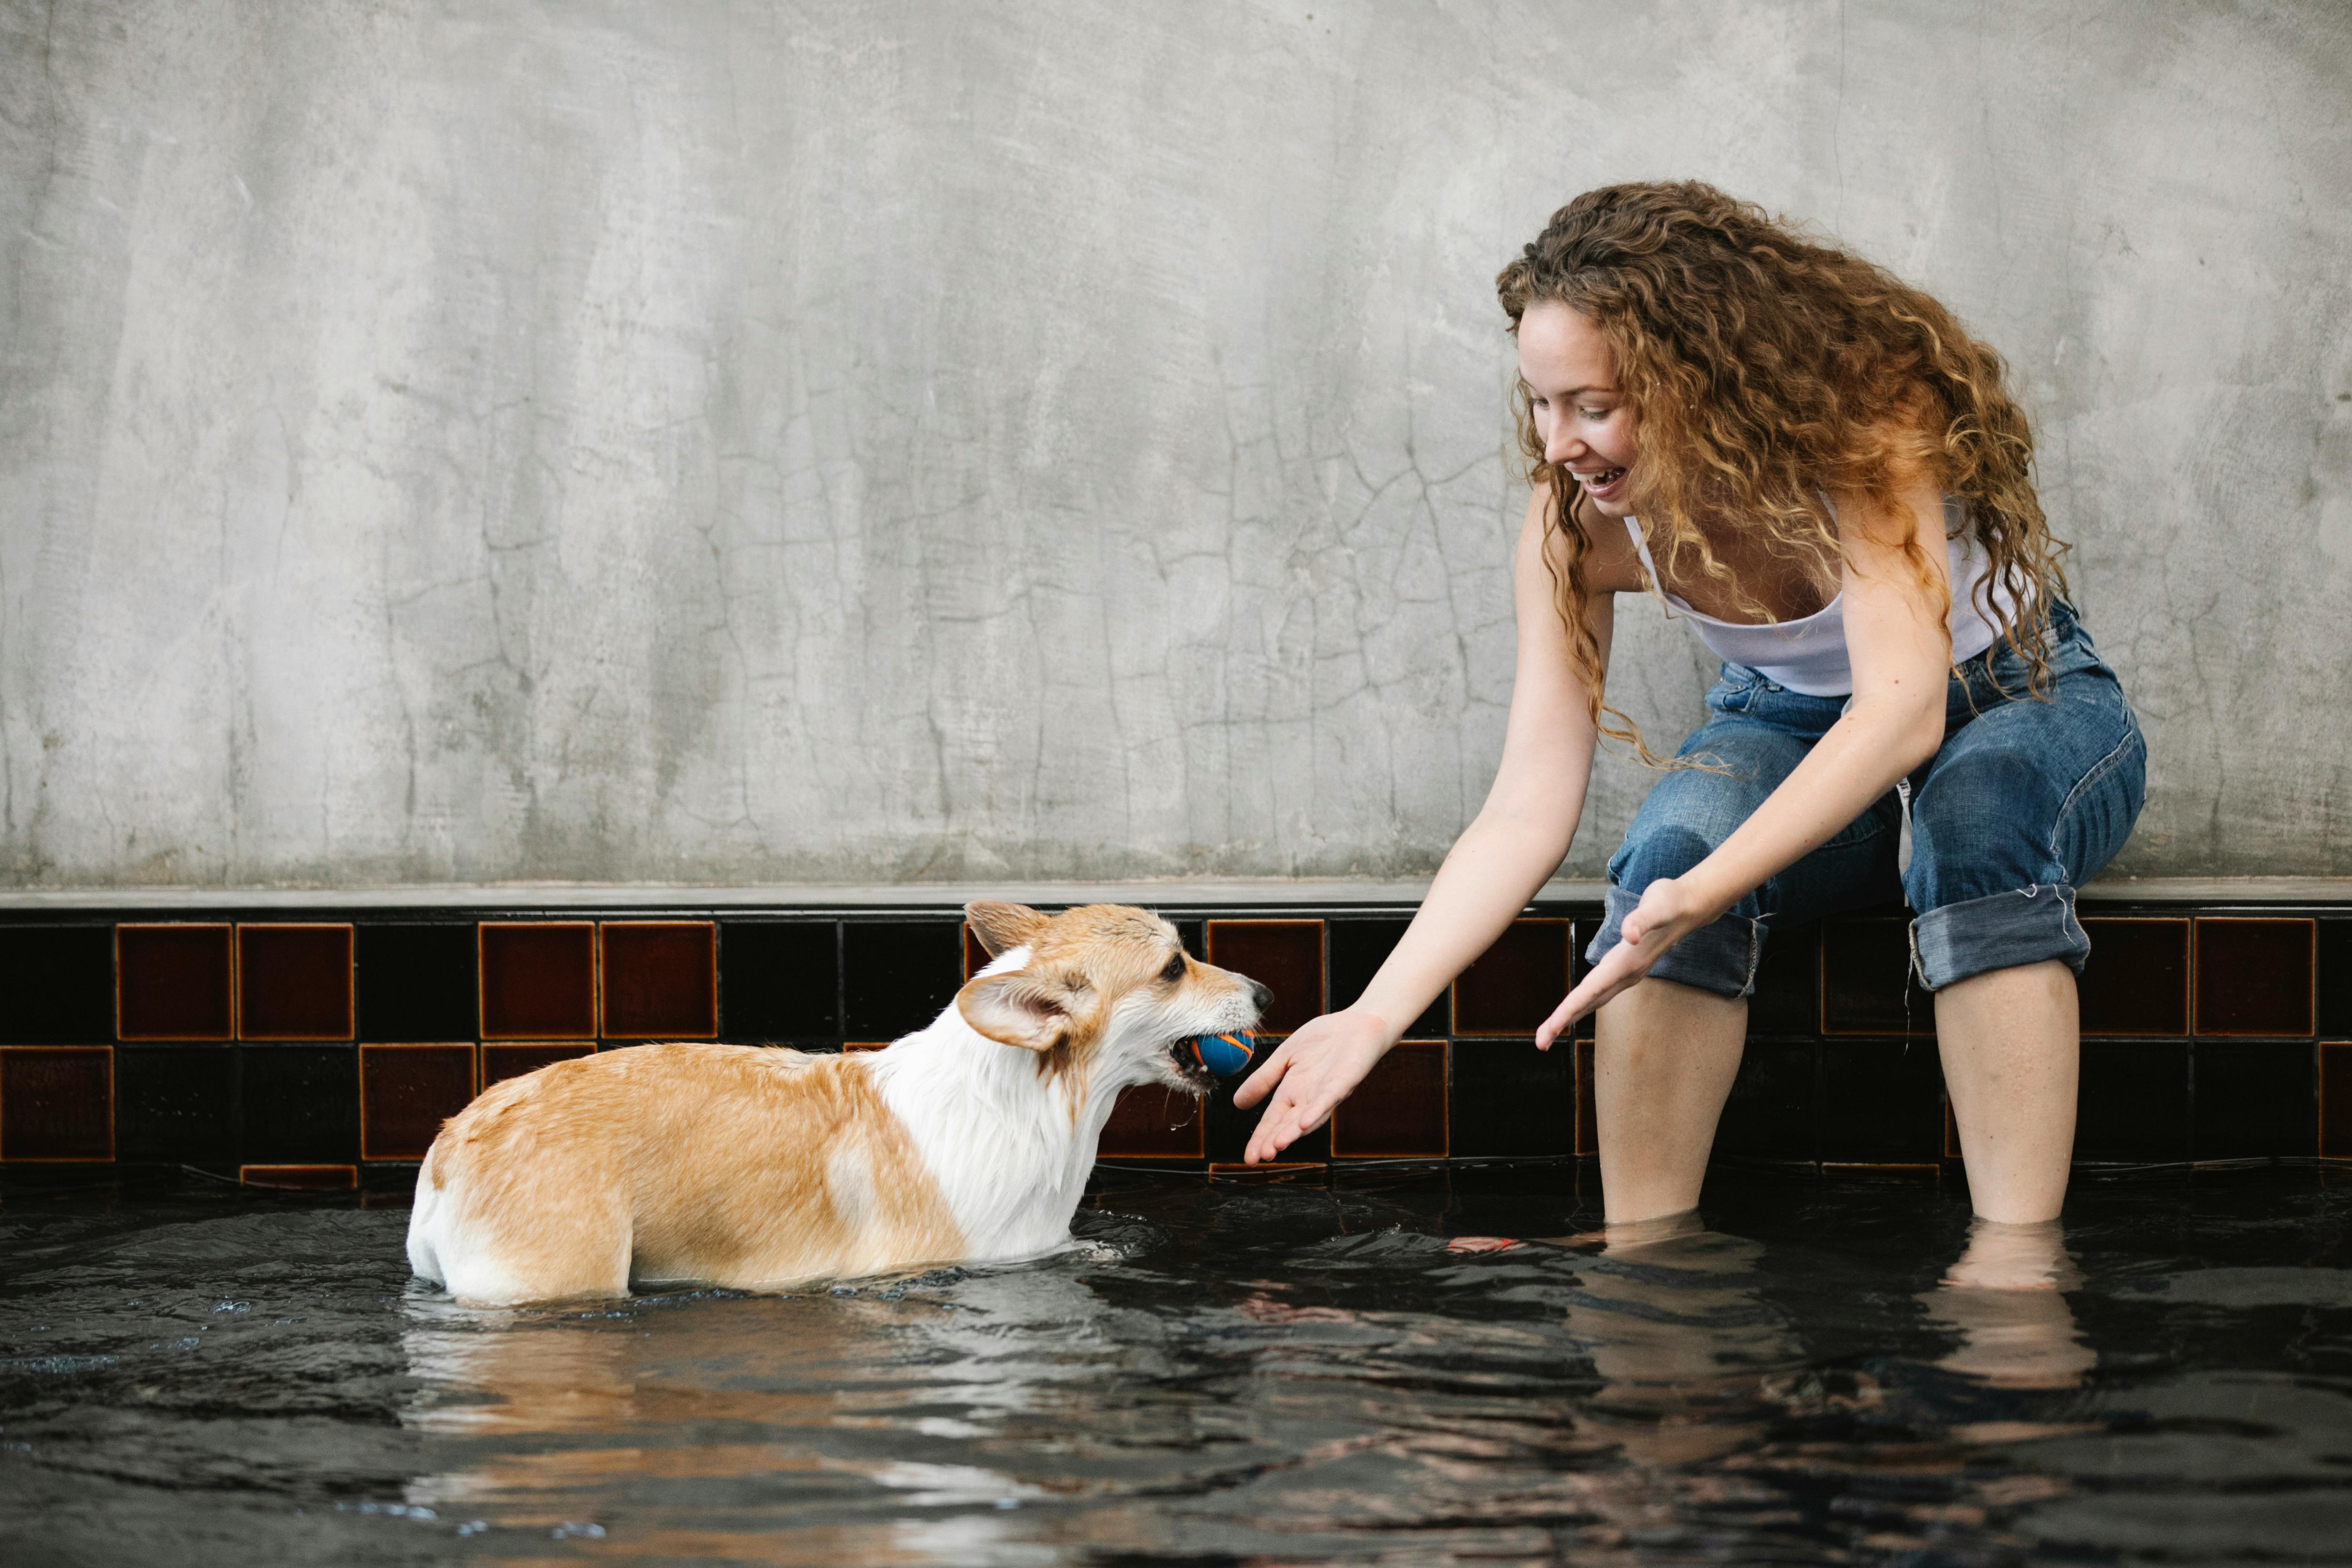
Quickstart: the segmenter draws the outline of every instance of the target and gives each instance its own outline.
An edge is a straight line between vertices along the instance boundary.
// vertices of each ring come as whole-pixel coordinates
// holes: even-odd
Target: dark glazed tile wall
[[[2185,918],[2084,918],[2081,922],[2093,947],[2078,979],[2082,1031],[2087,1035],[2179,1037],[2189,1033],[2190,922]]]
[[[597,1035],[595,926],[585,920],[562,922],[482,923],[479,927],[480,1018],[479,1037],[484,1040],[589,1039]]]
[[[353,928],[348,925],[239,925],[236,934],[238,1038],[248,1040],[346,1040],[354,1037]]]
[[[229,1040],[234,1035],[234,998],[231,971],[231,927],[226,924],[121,925],[115,929],[118,1035],[121,1040]]]
[[[31,925],[0,928],[0,1044],[100,1044],[115,1040],[113,936],[110,926],[65,927]]]
[[[1480,957],[1466,967],[1452,987],[1454,1032],[1464,1035],[1531,1035],[1569,992],[1573,923],[1563,918],[1536,917],[1515,920]]]
[[[953,998],[962,980],[962,938],[961,919],[848,921],[842,925],[842,988],[845,1036],[862,1041],[889,1041],[923,1028],[934,1020]]]
[[[0,973],[15,990],[0,1035],[0,1159],[184,1163],[275,1185],[341,1184],[364,1162],[392,1181],[478,1089],[560,1061],[646,1040],[702,1038],[823,1051],[874,1048],[929,1023],[981,959],[950,911],[719,911],[685,908],[570,913],[355,909],[295,918],[47,914],[0,921]],[[2352,916],[2328,906],[2228,909],[2113,905],[2083,918],[2095,947],[2080,984],[2084,1036],[2077,1158],[2126,1165],[2352,1155]],[[1881,908],[1771,934],[1748,1007],[1750,1040],[1716,1140],[1721,1157],[1801,1165],[1912,1166],[1949,1158],[1929,996],[1907,977],[1906,917]],[[1598,911],[1580,904],[1531,910],[1431,1009],[1352,1101],[1286,1157],[1307,1167],[1350,1160],[1559,1158],[1595,1152],[1593,1048],[1588,1038],[1538,1054],[1528,1036],[1574,977]],[[1407,910],[1366,905],[1301,913],[1249,907],[1171,913],[1188,949],[1266,982],[1277,993],[1264,1041],[1359,995],[1407,926]],[[1126,1095],[1104,1133],[1101,1156],[1199,1169],[1237,1162],[1258,1114],[1235,1109],[1227,1082],[1202,1106],[1154,1088]]]
[[[0,1159],[15,1162],[108,1161],[114,1158],[113,1051],[108,1047],[0,1047]]]
[[[712,922],[607,922],[602,925],[603,1033],[606,1038],[677,1040],[715,1039],[719,1031],[717,927]]]
[[[446,1120],[463,1110],[476,1093],[476,1047],[470,1043],[371,1044],[360,1047],[361,1155],[370,1161],[422,1160]]]
[[[2273,1036],[2312,1035],[2315,1030],[2315,920],[2294,918],[2200,917],[2194,923],[2196,1033],[2202,1035]]]

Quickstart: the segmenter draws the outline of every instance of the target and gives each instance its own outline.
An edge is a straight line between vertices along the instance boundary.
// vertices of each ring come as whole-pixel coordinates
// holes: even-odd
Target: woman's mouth
[[[1571,472],[1585,493],[1596,500],[1614,500],[1623,486],[1628,472],[1627,468],[1620,466],[1597,470],[1588,474]]]

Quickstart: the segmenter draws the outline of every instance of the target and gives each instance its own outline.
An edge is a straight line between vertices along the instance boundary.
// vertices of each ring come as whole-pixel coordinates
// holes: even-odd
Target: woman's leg
[[[1742,1057],[1749,988],[1770,923],[1805,919],[1896,895],[1892,795],[1844,831],[1737,904],[1724,918],[1685,937],[1656,962],[1647,977],[1601,1009],[1596,1017],[1594,1095],[1606,1219],[1612,1225],[1654,1218],[1695,1207],[1717,1125]],[[1841,702],[1775,692],[1769,699],[1780,724],[1722,711],[1684,745],[1683,755],[1710,757],[1712,766],[1667,773],[1644,800],[1609,868],[1608,916],[1586,955],[1594,963],[1618,941],[1622,920],[1653,880],[1684,875],[1731,834],[1804,758],[1819,731],[1834,722]]]
[[[1974,1211],[1985,1219],[2021,1225],[2053,1220],[2060,1214],[2070,1170],[2078,1084],[2078,1005],[2074,974],[2064,962],[2053,959],[1983,972],[1948,985],[1934,994],[1937,1030],[1947,1089],[1957,1125]]]
[[[1716,1128],[1741,1060],[1748,1011],[1745,997],[1728,998],[1674,981],[1651,977],[1618,995],[1596,1014],[1595,1106],[1606,1222],[1612,1226],[1677,1214],[1696,1207]]]
[[[2070,1166],[2079,1079],[2079,1011],[2074,977],[2090,946],[2074,910],[2075,891],[2121,849],[2144,796],[2144,746],[2120,688],[2084,640],[2064,639],[2053,651],[2050,700],[2005,700],[1978,692],[1979,708],[1953,715],[1957,726],[1929,767],[1915,809],[1914,856],[1904,880],[1914,910],[1913,949],[1921,981],[1934,991],[1940,1052],[1976,1212],[1989,1220],[2033,1224],[2059,1215]],[[2024,681],[2021,664],[2003,675],[2012,690]]]

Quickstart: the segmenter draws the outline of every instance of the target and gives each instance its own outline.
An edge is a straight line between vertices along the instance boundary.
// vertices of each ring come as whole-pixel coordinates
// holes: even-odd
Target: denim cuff
[[[1728,914],[1708,925],[1687,934],[1646,971],[1648,976],[1699,988],[1730,999],[1750,994],[1765,934],[1764,920]],[[1638,905],[1641,895],[1611,883],[1604,891],[1606,918],[1584,954],[1588,964],[1596,963],[1620,942],[1622,922]]]
[[[1911,925],[1912,962],[1920,983],[1931,992],[1982,972],[2062,958],[2079,976],[2090,951],[2090,942],[2075,915],[2075,888],[2063,883],[2029,886],[1938,907],[1918,916]]]

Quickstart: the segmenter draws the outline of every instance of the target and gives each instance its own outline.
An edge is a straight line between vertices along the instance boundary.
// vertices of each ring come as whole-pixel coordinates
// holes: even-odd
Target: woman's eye
[[[1183,977],[1186,968],[1186,961],[1183,953],[1178,952],[1160,971],[1160,979],[1164,982],[1172,983]]]

